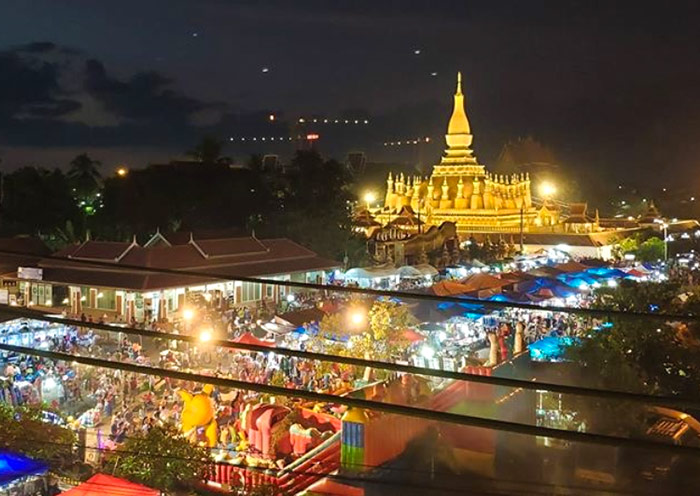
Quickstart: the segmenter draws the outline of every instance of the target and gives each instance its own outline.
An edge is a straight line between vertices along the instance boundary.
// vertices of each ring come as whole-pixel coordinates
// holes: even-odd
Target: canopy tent
[[[353,280],[366,279],[387,278],[392,277],[397,275],[397,270],[393,265],[387,264],[377,266],[361,268],[359,267],[350,269],[345,273],[344,278]]]
[[[552,266],[543,266],[527,271],[527,273],[538,277],[556,277],[564,272]]]
[[[556,269],[566,273],[572,273],[581,272],[585,271],[591,267],[575,261],[571,260],[564,263],[557,264],[554,266]]]
[[[468,303],[442,302],[435,305],[435,302],[423,301],[418,306],[414,313],[419,319],[423,319],[427,322],[440,322],[455,317],[462,317],[472,319],[478,319],[491,312],[491,310],[484,307],[484,305]],[[429,326],[434,324],[424,324],[418,327],[420,331],[429,331],[436,330],[424,326]]]
[[[425,338],[426,337],[412,329],[408,328],[403,331],[403,337],[407,340],[412,343],[416,343],[425,340]]]
[[[433,266],[429,264],[419,264],[414,267],[419,271],[420,271],[422,275],[427,276],[435,276],[439,274],[439,271]]]
[[[590,274],[601,277],[606,278],[621,278],[628,277],[627,273],[621,270],[616,268],[602,267],[598,267],[594,268],[591,268],[586,271]]]
[[[273,347],[275,346],[273,342],[259,339],[249,332],[246,332],[231,340],[235,343],[253,345],[269,347]]]
[[[643,272],[637,269],[637,268],[633,268],[629,270],[628,269],[627,274],[628,276],[634,278],[642,278],[647,276],[648,274],[647,272]]]
[[[98,473],[80,485],[61,494],[65,496],[159,496],[161,491],[115,477],[109,475]]]
[[[0,488],[17,480],[26,477],[34,475],[41,475],[47,471],[47,466],[43,463],[22,455],[6,451],[0,451]]]
[[[444,280],[434,285],[430,288],[430,292],[438,296],[453,296],[465,294],[469,291],[469,288],[465,285],[457,282]]]
[[[320,322],[326,314],[325,311],[317,307],[312,307],[310,308],[301,309],[283,313],[275,317],[275,322],[280,325],[295,328],[301,327],[305,324],[309,324],[315,322]]]
[[[532,361],[560,361],[564,359],[565,350],[574,343],[574,339],[570,337],[563,337],[549,336],[532,343],[528,347]]]
[[[467,291],[470,292],[501,289],[499,288],[513,283],[513,280],[504,280],[486,273],[480,272],[469,277],[461,283],[468,288]]]
[[[397,269],[398,275],[402,278],[419,278],[424,277],[420,270],[413,266],[408,266],[403,266]]]
[[[543,293],[539,293],[540,289],[546,288],[550,290],[553,296],[563,298],[576,295],[579,291],[555,278],[541,277],[527,281],[518,286],[519,291],[532,295],[536,295],[540,297],[551,297],[548,292]]]

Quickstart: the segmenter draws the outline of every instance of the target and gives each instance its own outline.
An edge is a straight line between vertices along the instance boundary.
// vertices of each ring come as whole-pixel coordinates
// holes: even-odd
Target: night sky
[[[365,150],[372,161],[416,161],[417,149],[384,147],[381,143],[426,135],[437,140],[419,154],[430,163],[439,160],[457,69],[462,71],[477,156],[489,166],[507,140],[530,135],[551,147],[566,167],[577,174],[604,180],[664,181],[700,185],[696,172],[700,161],[700,2],[534,1],[374,1],[80,0],[1,0],[0,11],[0,153],[4,169],[26,164],[62,167],[77,152],[87,150],[110,167],[121,161],[135,167],[178,156],[208,132],[224,137],[289,135],[289,123],[303,116],[369,118],[367,126],[317,126],[322,152],[342,158],[348,150]],[[225,152],[242,161],[250,151],[289,153],[289,145],[244,146],[232,141]],[[273,124],[266,119],[271,111],[278,117]]]

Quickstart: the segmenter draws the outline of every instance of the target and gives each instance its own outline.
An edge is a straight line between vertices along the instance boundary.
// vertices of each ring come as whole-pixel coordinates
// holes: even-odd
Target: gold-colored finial
[[[462,78],[461,71],[458,71],[457,76],[457,84],[456,93],[457,95],[461,95],[462,93]]]

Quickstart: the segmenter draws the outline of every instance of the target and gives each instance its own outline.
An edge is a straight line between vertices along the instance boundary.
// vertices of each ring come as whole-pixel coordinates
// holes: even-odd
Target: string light
[[[427,137],[421,137],[404,140],[394,141],[388,141],[383,143],[383,146],[398,146],[413,145],[417,145],[423,143],[429,143],[431,140],[431,138],[426,136]]]
[[[253,137],[228,137],[230,142],[240,141],[238,142],[255,141],[277,141],[281,142],[288,141],[292,141],[293,137],[275,136],[255,136]]]
[[[323,117],[298,117],[297,122],[301,124],[308,123],[329,124],[366,125],[370,123],[369,119],[343,119]]]

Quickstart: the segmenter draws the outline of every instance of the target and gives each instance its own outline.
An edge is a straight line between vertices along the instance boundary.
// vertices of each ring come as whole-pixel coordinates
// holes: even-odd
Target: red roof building
[[[314,252],[288,239],[258,239],[253,236],[233,237],[212,232],[200,233],[194,232],[165,235],[158,232],[142,246],[135,239],[131,242],[86,241],[66,248],[49,257],[42,258],[34,266],[41,269],[41,281],[25,282],[26,301],[41,306],[70,306],[72,314],[80,314],[84,308],[114,312],[125,320],[158,319],[171,316],[184,303],[186,291],[205,292],[218,299],[247,304],[263,300],[276,301],[286,294],[287,288],[270,284],[236,280],[238,278],[257,278],[303,282],[325,282],[325,272],[341,267],[339,263],[319,256]],[[35,298],[39,291],[29,286],[42,287],[41,293],[50,297]]]

